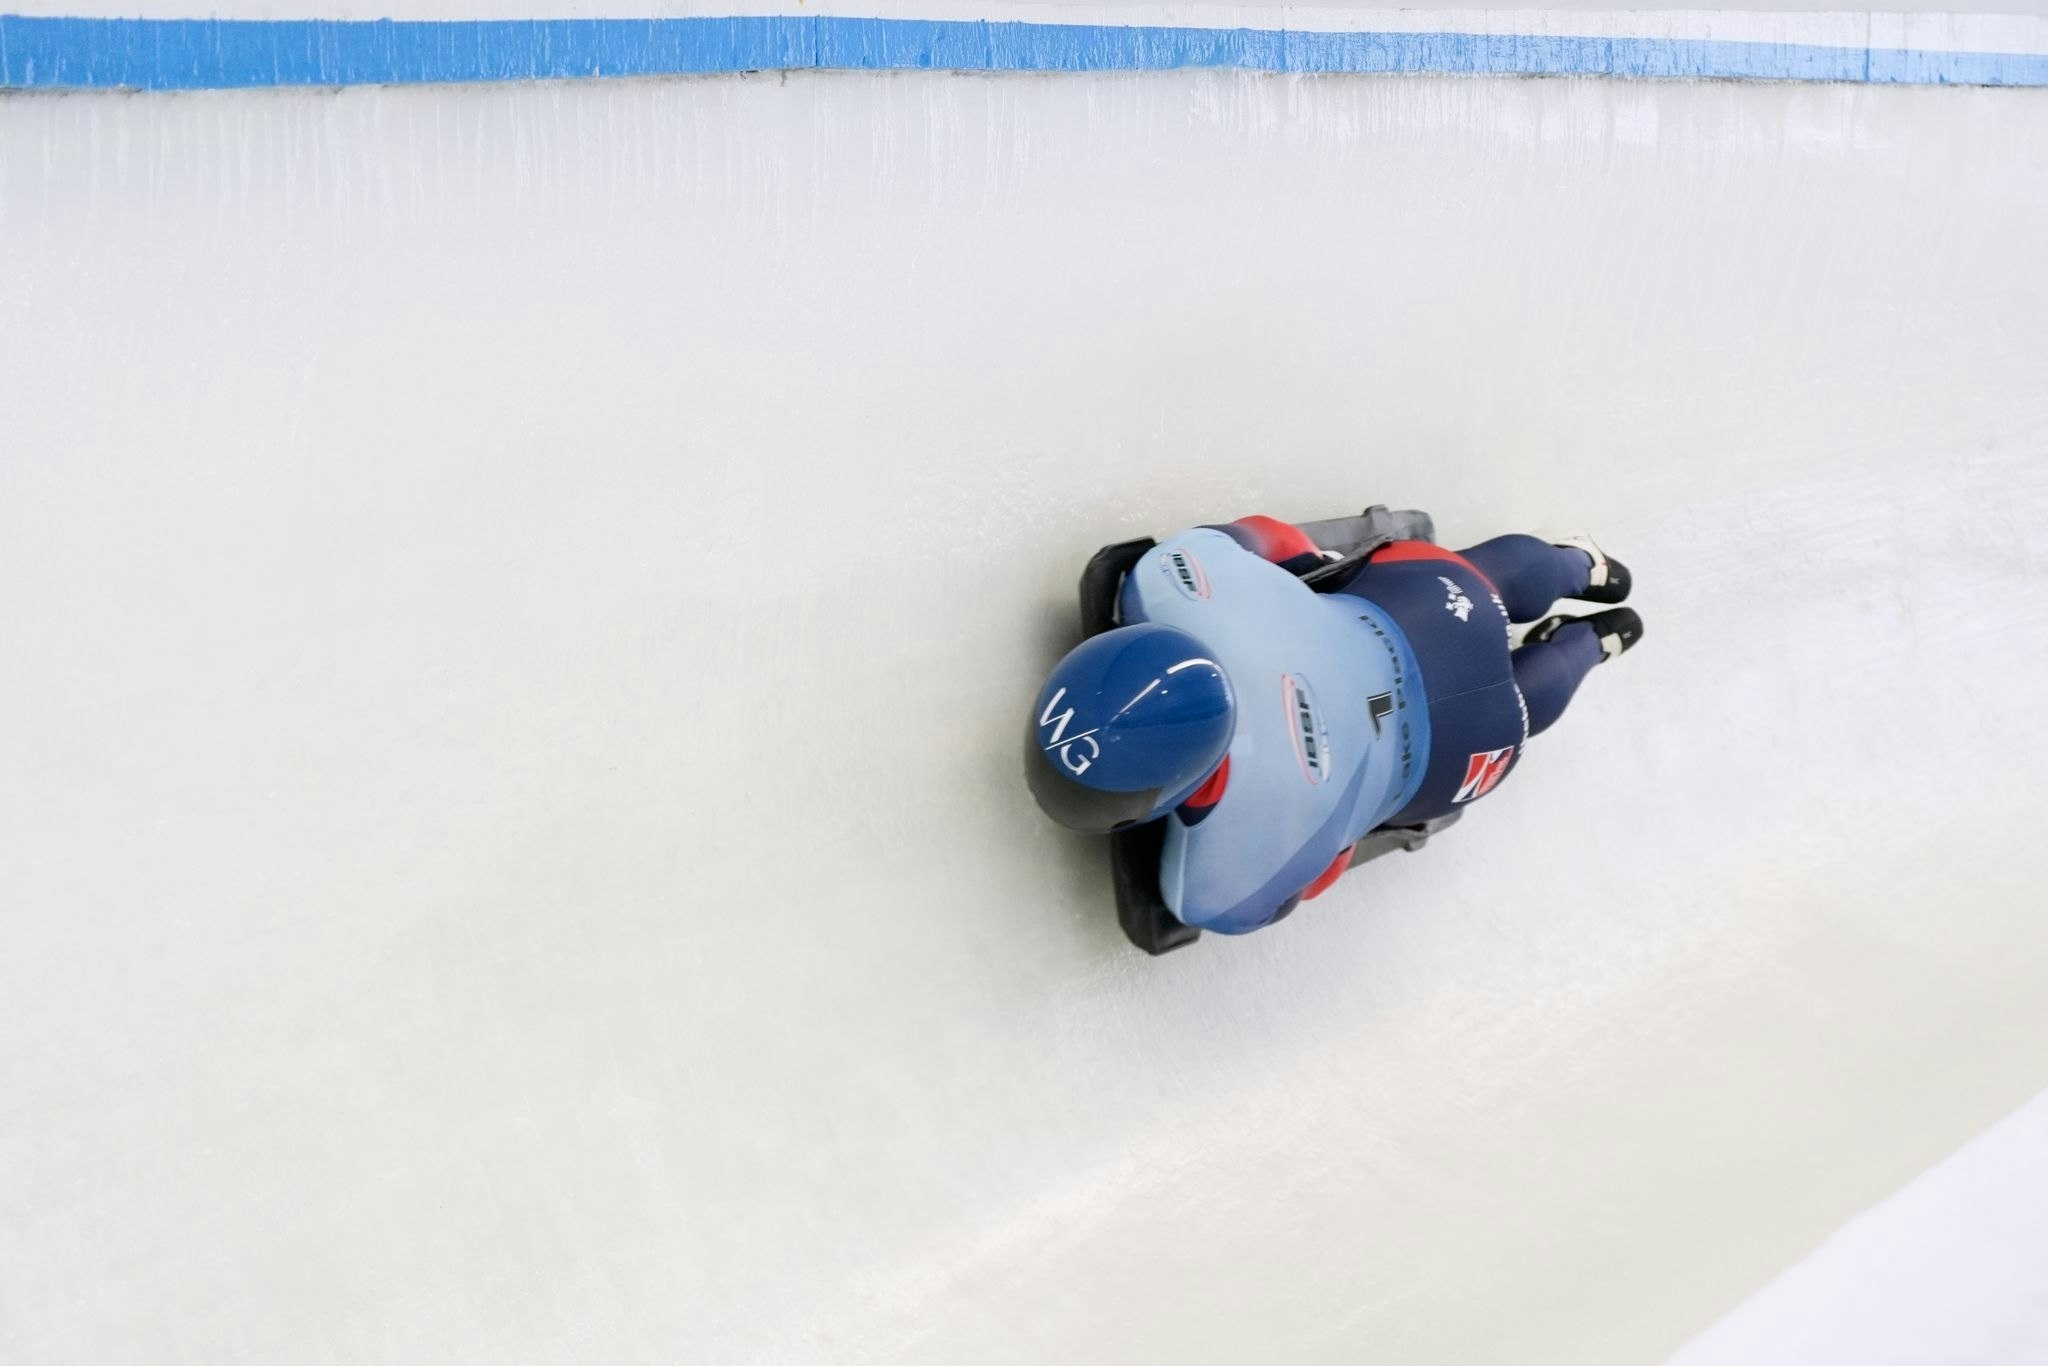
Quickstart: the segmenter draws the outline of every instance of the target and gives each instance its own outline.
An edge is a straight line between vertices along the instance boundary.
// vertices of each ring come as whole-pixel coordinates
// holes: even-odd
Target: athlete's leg
[[[1564,710],[1583,678],[1595,665],[1626,652],[1641,639],[1643,627],[1640,616],[1630,607],[1618,606],[1584,617],[1554,616],[1533,626],[1511,658],[1517,687],[1522,693],[1531,736],[1549,727]]]
[[[1599,632],[1592,624],[1577,622],[1558,628],[1545,642],[1523,645],[1510,655],[1516,684],[1522,694],[1528,716],[1528,733],[1533,736],[1549,728],[1562,714],[1585,676],[1606,657]]]
[[[1588,591],[1595,566],[1592,553],[1573,546],[1554,545],[1530,535],[1508,535],[1495,538],[1459,553],[1490,580],[1503,599],[1512,621],[1525,624],[1542,618],[1558,598],[1579,598]]]

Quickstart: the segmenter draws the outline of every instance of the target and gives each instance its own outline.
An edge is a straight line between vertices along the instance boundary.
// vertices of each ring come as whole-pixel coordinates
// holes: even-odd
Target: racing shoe
[[[1641,639],[1643,628],[1639,615],[1631,608],[1617,607],[1584,617],[1557,615],[1547,618],[1533,626],[1521,642],[1525,645],[1548,642],[1561,628],[1580,622],[1587,624],[1598,634],[1605,661],[1625,652]]]
[[[1606,604],[1617,604],[1626,600],[1632,586],[1632,578],[1626,566],[1604,553],[1589,536],[1582,532],[1553,538],[1551,544],[1580,551],[1591,559],[1592,565],[1587,590],[1573,595],[1576,600]]]

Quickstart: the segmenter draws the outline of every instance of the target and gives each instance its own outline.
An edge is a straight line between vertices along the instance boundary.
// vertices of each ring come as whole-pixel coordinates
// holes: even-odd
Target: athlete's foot
[[[1578,600],[1606,604],[1617,604],[1626,600],[1632,585],[1631,575],[1625,565],[1605,554],[1588,535],[1577,533],[1553,540],[1553,544],[1585,553],[1592,562],[1586,591],[1571,595]]]
[[[1624,653],[1641,639],[1643,628],[1639,615],[1631,608],[1617,607],[1583,617],[1558,615],[1547,618],[1533,626],[1521,642],[1525,645],[1547,643],[1564,628],[1577,624],[1585,624],[1597,634],[1603,653],[1603,662]]]

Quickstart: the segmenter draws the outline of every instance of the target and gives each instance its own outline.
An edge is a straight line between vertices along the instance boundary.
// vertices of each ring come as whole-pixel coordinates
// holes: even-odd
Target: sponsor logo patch
[[[1179,591],[1190,600],[1207,600],[1211,595],[1210,584],[1205,571],[1196,557],[1185,549],[1175,549],[1162,557],[1160,562],[1164,573]]]
[[[1514,745],[1504,748],[1470,755],[1466,772],[1461,785],[1452,799],[1454,804],[1467,802],[1485,795],[1493,789],[1508,770],[1515,750]]]
[[[1394,694],[1382,694],[1392,702],[1394,712],[1400,713],[1398,731],[1401,762],[1401,781],[1405,785],[1412,775],[1415,761],[1411,722],[1407,715],[1408,703],[1404,700],[1395,700]],[[1386,652],[1396,688],[1401,689],[1405,682],[1401,657],[1383,627],[1371,615],[1363,615],[1358,618],[1372,631]],[[1372,707],[1377,737],[1381,712],[1377,698],[1368,703]]]
[[[1328,736],[1307,680],[1293,675],[1283,676],[1283,702],[1286,708],[1295,751],[1305,777],[1311,785],[1320,785],[1328,776],[1330,764]]]
[[[1474,604],[1460,584],[1450,578],[1439,575],[1439,582],[1445,587],[1447,594],[1446,610],[1452,613],[1462,622],[1469,620]]]

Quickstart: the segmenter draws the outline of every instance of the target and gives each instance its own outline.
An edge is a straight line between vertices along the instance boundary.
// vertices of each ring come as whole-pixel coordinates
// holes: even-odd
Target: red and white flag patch
[[[1495,787],[1508,770],[1516,747],[1511,747],[1471,754],[1463,782],[1452,799],[1454,804],[1467,802],[1485,795]]]

